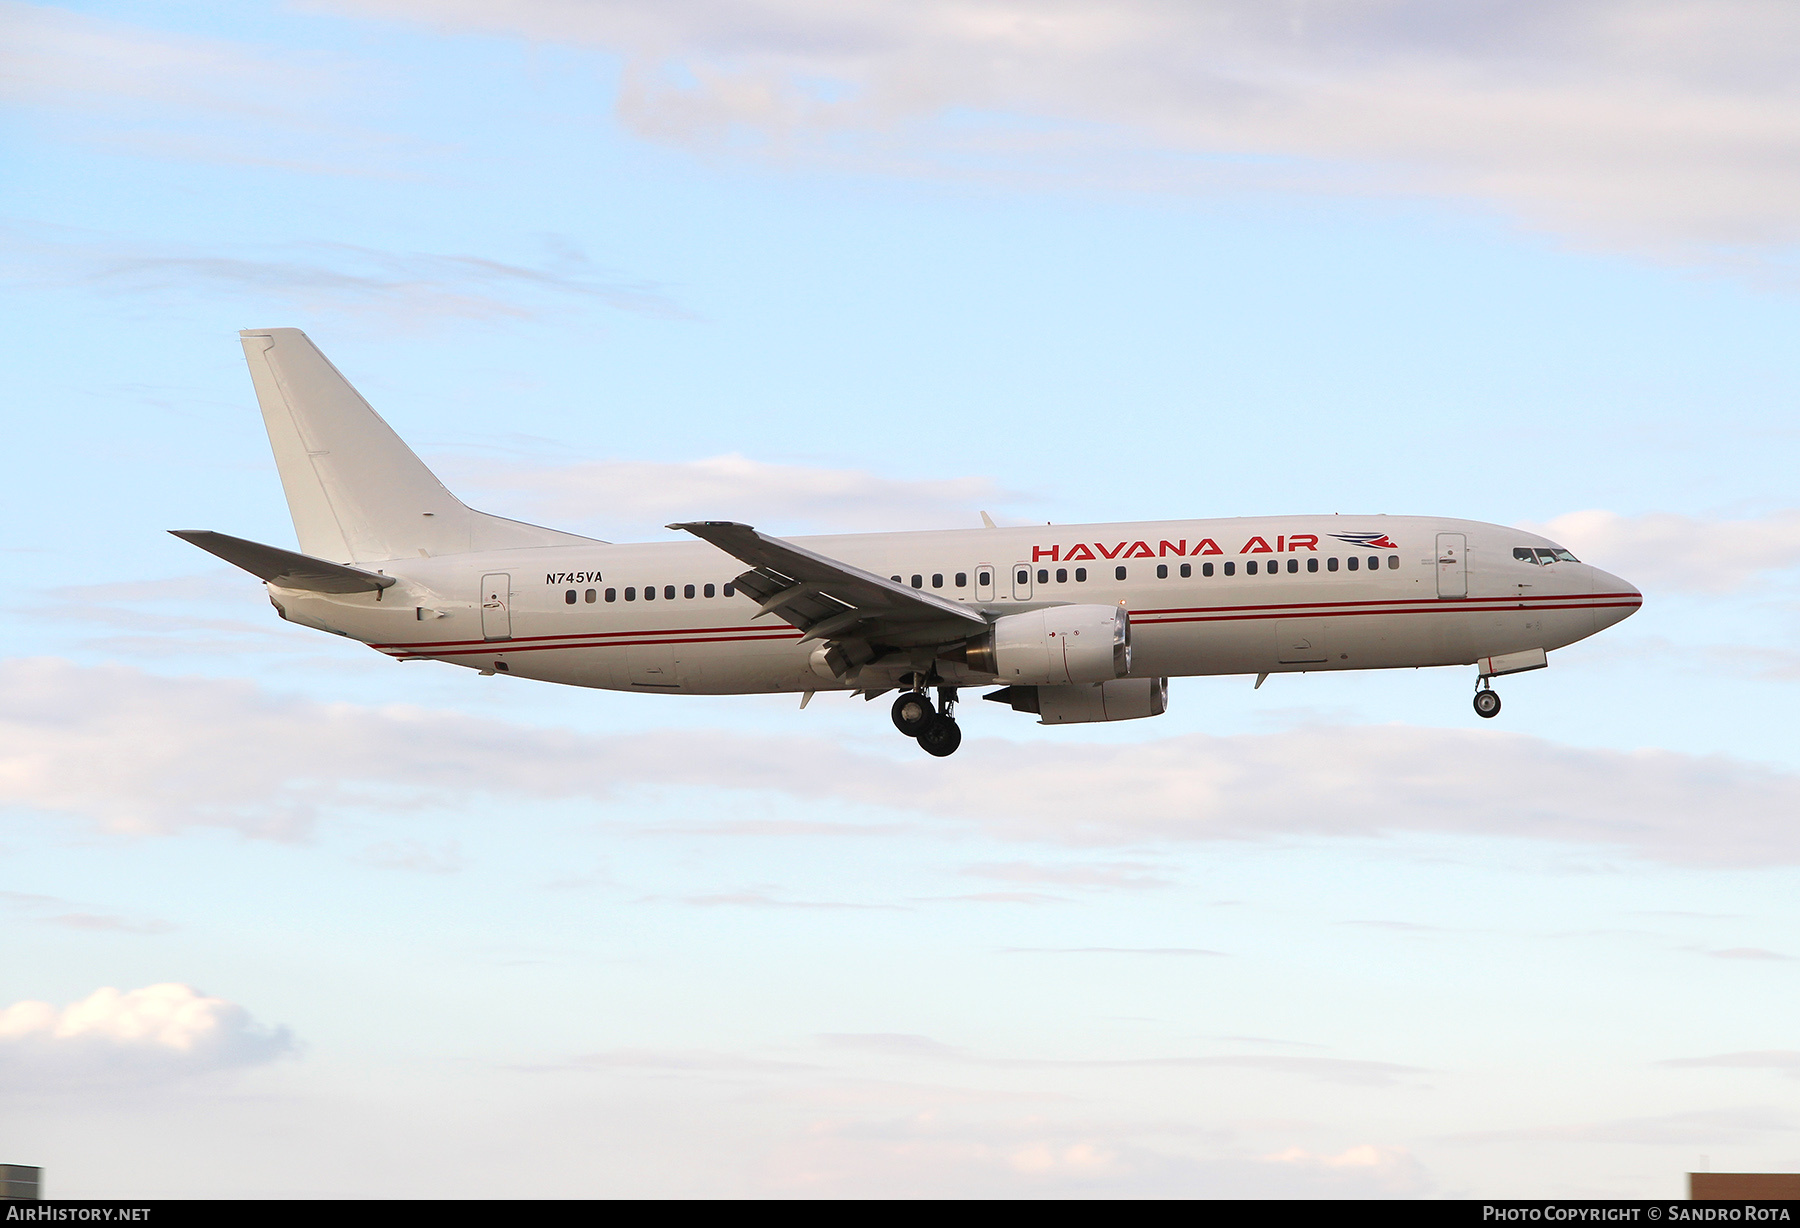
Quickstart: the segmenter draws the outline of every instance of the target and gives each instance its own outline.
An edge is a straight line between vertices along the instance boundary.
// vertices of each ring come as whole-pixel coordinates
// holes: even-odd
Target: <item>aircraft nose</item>
[[[1593,583],[1595,632],[1614,625],[1637,611],[1642,606],[1642,593],[1637,587],[1619,577],[1596,568],[1593,571]]]

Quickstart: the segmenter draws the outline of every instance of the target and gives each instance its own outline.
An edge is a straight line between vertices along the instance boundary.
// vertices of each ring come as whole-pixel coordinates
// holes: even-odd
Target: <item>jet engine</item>
[[[1122,678],[1130,671],[1130,620],[1123,606],[1089,605],[1064,605],[1000,617],[986,634],[968,642],[964,658],[969,669],[994,675],[1002,682],[1024,686],[1050,686],[1100,683]]]
[[[1167,709],[1168,678],[1126,678],[1092,685],[1010,686],[982,697],[988,700],[1007,703],[1015,710],[1037,713],[1044,725],[1128,720],[1160,715]]]

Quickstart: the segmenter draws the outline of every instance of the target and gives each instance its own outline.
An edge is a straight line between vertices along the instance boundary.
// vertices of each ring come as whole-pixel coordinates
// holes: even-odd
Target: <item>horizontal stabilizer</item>
[[[382,590],[394,584],[396,578],[211,531],[193,530],[172,530],[172,534],[268,582],[282,587],[323,593],[342,594]]]

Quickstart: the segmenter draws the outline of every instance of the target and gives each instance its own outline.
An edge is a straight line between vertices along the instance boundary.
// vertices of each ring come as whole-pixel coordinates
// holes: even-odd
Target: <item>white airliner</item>
[[[962,739],[953,711],[961,686],[998,686],[985,697],[1057,725],[1161,715],[1173,676],[1291,673],[1476,664],[1475,711],[1490,718],[1501,708],[1490,678],[1545,667],[1548,653],[1621,621],[1641,605],[1640,591],[1543,538],[1499,525],[1441,518],[1322,515],[1029,527],[979,529],[779,539],[730,520],[672,524],[698,541],[619,545],[477,512],[451,494],[299,329],[267,329],[240,334],[296,530],[300,553],[203,530],[176,534],[262,579],[283,619],[359,640],[397,660],[435,660],[528,679],[627,691],[722,694],[860,692],[869,699],[897,689],[893,723],[934,756],[953,754]]]

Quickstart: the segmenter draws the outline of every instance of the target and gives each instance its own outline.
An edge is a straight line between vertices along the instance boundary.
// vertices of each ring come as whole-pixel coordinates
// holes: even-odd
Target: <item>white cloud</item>
[[[449,483],[479,505],[489,501],[519,517],[560,525],[662,525],[675,520],[728,519],[754,523],[780,533],[980,527],[979,511],[1015,499],[984,476],[912,481],[884,477],[865,471],[767,463],[733,454],[686,462],[596,461],[559,465],[534,465],[512,461],[458,457],[439,465]]]
[[[115,988],[101,988],[81,1000],[60,1008],[43,1001],[20,1001],[0,1010],[0,1085],[14,1090],[62,1087],[74,1084],[122,1085],[196,1075],[271,1061],[292,1051],[293,1041],[286,1028],[269,1028],[255,1022],[243,1007],[182,984],[163,983],[123,992]]]
[[[386,251],[340,243],[296,242],[277,245],[196,247],[127,241],[42,226],[13,225],[0,234],[8,277],[27,285],[65,284],[75,279],[102,293],[140,297],[162,303],[195,294],[212,303],[228,298],[257,311],[349,318],[407,333],[447,320],[534,320],[587,305],[670,319],[693,318],[657,286],[600,265],[568,241],[553,241],[535,262],[505,261],[477,254]]]
[[[1424,1185],[1424,1172],[1407,1148],[1396,1146],[1364,1143],[1335,1154],[1318,1154],[1299,1147],[1291,1147],[1261,1158],[1266,1162],[1329,1173],[1353,1172],[1366,1175],[1395,1194],[1413,1192]]]
[[[261,46],[171,32],[53,6],[0,0],[0,104],[65,138],[71,136],[128,154],[279,168],[311,173],[389,177],[410,150],[404,142],[370,133],[349,105],[336,117],[331,112],[345,101],[366,103],[368,90],[389,78],[371,66],[289,47]]]
[[[1720,1068],[1781,1071],[1791,1078],[1800,1079],[1800,1050],[1764,1050],[1728,1053],[1696,1058],[1670,1059],[1657,1063],[1662,1066],[1674,1068]]]
[[[454,806],[489,790],[518,799],[575,798],[604,803],[626,790],[669,787],[768,792],[981,826],[1002,839],[1092,846],[1302,836],[1367,838],[1409,832],[1498,836],[1608,846],[1671,863],[1740,866],[1800,863],[1800,777],[1742,760],[1661,750],[1616,751],[1573,747],[1494,730],[1320,726],[1267,735],[1186,735],[1132,744],[1091,743],[1053,736],[1019,744],[973,732],[953,760],[920,757],[894,735],[894,757],[820,739],[711,731],[663,731],[600,737],[401,706],[378,708],[277,697],[242,682],[162,678],[124,667],[92,668],[43,658],[0,664],[0,803],[80,817],[119,831],[164,832],[211,824],[284,839],[303,835],[322,811],[345,805]]]
[[[1800,566],[1800,510],[1785,510],[1754,518],[1734,521],[1698,518],[1664,512],[1630,516],[1602,510],[1587,510],[1562,515],[1545,524],[1519,526],[1563,544],[1583,560],[1624,577],[1640,587],[1688,592],[1721,593],[1742,589],[1767,574]]]
[[[1154,867],[1139,863],[1102,863],[1063,865],[1048,865],[1023,862],[973,864],[964,870],[965,874],[1009,882],[1095,888],[1139,889],[1169,886],[1169,880],[1155,874]]]
[[[319,92],[331,78],[316,65],[309,68],[264,55],[237,43],[168,33],[54,6],[0,1],[0,97],[10,102],[83,107],[169,105],[227,111],[243,110],[251,97],[303,99]]]
[[[76,912],[43,918],[44,923],[72,929],[151,935],[172,932],[176,927],[169,922],[158,920],[139,921],[111,915]]]
[[[624,122],[651,139],[780,158],[809,157],[890,170],[1018,175],[1174,186],[1250,185],[1357,193],[1427,193],[1493,203],[1537,224],[1617,241],[1665,245],[1789,243],[1800,237],[1800,219],[1789,206],[1800,190],[1800,13],[1779,0],[1587,0],[1529,8],[1400,1],[1128,0],[1101,6],[1042,0],[862,0],[824,6],[809,0],[697,0],[648,6],[619,0],[357,0],[313,0],[346,15],[408,18],[438,29],[487,31],[601,48],[627,59],[618,108]]]
[[[1448,1141],[1483,1144],[1519,1142],[1594,1143],[1616,1143],[1655,1146],[1675,1146],[1714,1143],[1747,1143],[1766,1133],[1792,1131],[1795,1127],[1786,1114],[1764,1105],[1732,1108],[1693,1110],[1662,1115],[1569,1125],[1468,1133],[1449,1136]]]
[[[1145,1122],[1047,1119],[1044,1114],[949,1112],[951,1097],[940,1093],[937,1104],[905,1115],[866,1112],[847,1122],[841,1112],[818,1121],[774,1155],[770,1186],[811,1195],[854,1194],[858,1196],[990,1196],[1235,1197],[1239,1198],[1374,1197],[1424,1193],[1430,1182],[1403,1148],[1376,1148],[1377,1163],[1327,1163],[1295,1147],[1267,1156],[1243,1155],[1228,1137],[1206,1138],[1208,1131]],[[1360,1159],[1360,1148],[1344,1153]]]

